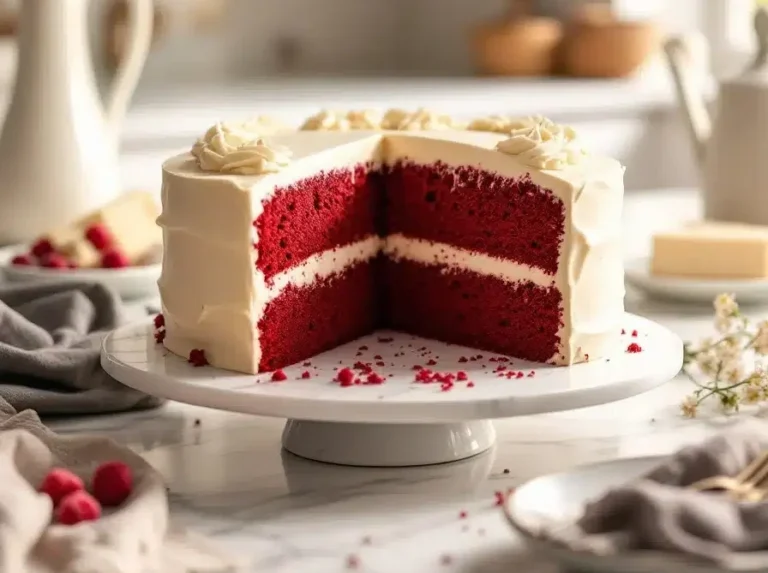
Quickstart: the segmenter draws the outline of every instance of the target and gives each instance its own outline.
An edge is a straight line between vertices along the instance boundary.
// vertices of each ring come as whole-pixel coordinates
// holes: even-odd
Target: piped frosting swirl
[[[521,121],[520,125],[510,129],[508,138],[498,143],[496,149],[501,152],[514,156],[528,166],[548,170],[561,170],[570,165],[576,165],[586,156],[586,152],[580,145],[576,132],[570,127],[557,124],[548,119],[541,117],[533,117]]]
[[[196,159],[201,170],[233,174],[256,175],[279,171],[290,163],[291,151],[284,146],[271,144],[265,140],[253,121],[239,124],[218,123],[209,129],[192,147],[191,152]]]

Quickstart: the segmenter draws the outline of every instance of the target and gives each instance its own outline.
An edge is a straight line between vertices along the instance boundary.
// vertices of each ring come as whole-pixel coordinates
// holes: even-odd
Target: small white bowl
[[[33,266],[14,265],[10,263],[14,256],[28,252],[28,246],[12,246],[0,249],[0,266],[5,280],[12,283],[57,281],[62,282],[96,282],[111,288],[124,299],[129,300],[158,296],[157,281],[160,276],[161,264],[154,264],[114,269],[55,269]]]

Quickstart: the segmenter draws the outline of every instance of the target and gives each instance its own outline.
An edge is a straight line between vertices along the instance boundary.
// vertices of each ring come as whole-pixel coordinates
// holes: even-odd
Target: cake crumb
[[[642,352],[642,347],[638,344],[634,342],[630,344],[629,344],[626,351],[628,353],[637,353]]]
[[[312,376],[311,375],[309,371],[305,371],[301,374],[301,378],[304,379],[308,379]]]
[[[206,357],[203,349],[192,349],[189,354],[188,361],[190,363],[195,367],[202,367],[208,365],[209,363]]]
[[[336,379],[341,385],[341,386],[346,387],[352,385],[354,381],[355,375],[352,369],[348,368],[344,368],[339,370],[337,374]]]

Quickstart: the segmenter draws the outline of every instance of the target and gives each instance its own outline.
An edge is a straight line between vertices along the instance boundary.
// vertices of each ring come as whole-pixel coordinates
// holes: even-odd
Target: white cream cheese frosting
[[[499,142],[495,148],[499,151],[516,157],[526,165],[540,169],[551,170],[559,170],[571,165],[577,165],[587,153],[580,144],[576,132],[570,127],[557,124],[545,118],[536,117],[522,122],[517,126],[512,125],[508,138]]]
[[[250,131],[250,124],[238,124],[216,123],[193,145],[191,152],[196,159],[201,170],[235,174],[256,175],[278,171],[290,163],[291,155],[290,149],[281,145],[270,143],[257,131]]]
[[[446,114],[442,114],[422,108],[412,112],[399,109],[391,109],[383,113],[376,110],[352,110],[348,111],[332,110],[323,110],[305,120],[299,129],[305,131],[425,131],[457,129],[463,128],[462,124]]]
[[[466,268],[508,281],[529,280],[542,286],[555,286],[562,295],[563,323],[559,333],[560,346],[549,362],[563,366],[607,355],[617,344],[623,316],[624,283],[620,241],[620,229],[624,168],[615,160],[587,154],[557,170],[532,168],[524,155],[498,152],[496,145],[510,138],[497,133],[440,130],[434,132],[406,133],[309,131],[276,136],[274,141],[293,150],[293,162],[279,172],[255,176],[219,174],[215,178],[201,171],[192,155],[186,154],[169,159],[163,166],[163,213],[158,222],[164,229],[165,249],[162,276],[159,283],[166,321],[166,347],[185,358],[192,348],[204,348],[212,365],[247,372],[257,372],[261,352],[256,325],[267,304],[289,285],[301,285],[343,270],[348,265],[383,253],[391,258],[403,258],[446,268]],[[529,176],[532,182],[550,191],[564,203],[565,229],[555,276],[518,263],[399,235],[368,238],[360,242],[313,256],[267,281],[255,267],[258,239],[252,223],[275,189],[323,170],[356,166],[362,163],[391,163],[403,159],[426,164],[439,161],[449,166],[473,166],[507,177]]]

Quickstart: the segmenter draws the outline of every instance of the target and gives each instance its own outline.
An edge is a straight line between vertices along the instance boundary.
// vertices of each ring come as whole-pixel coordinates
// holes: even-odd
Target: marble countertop
[[[247,571],[275,573],[326,573],[353,570],[373,572],[422,573],[453,571],[465,573],[499,573],[518,569],[527,573],[555,573],[554,567],[527,555],[495,505],[494,494],[535,476],[601,460],[665,453],[714,433],[725,421],[716,417],[688,420],[680,418],[678,404],[692,388],[684,379],[676,379],[650,392],[615,403],[568,412],[497,421],[498,442],[494,450],[458,464],[404,469],[349,468],[312,463],[280,451],[283,420],[243,416],[172,403],[156,411],[52,422],[52,427],[63,433],[96,432],[106,434],[138,451],[167,478],[173,517],[208,536],[248,564]],[[627,204],[626,233],[631,237],[629,255],[644,251],[648,232],[696,214],[699,204],[691,191],[654,193],[632,198]],[[660,322],[688,340],[708,334],[712,309],[647,301],[631,291],[627,298],[627,310]]]

